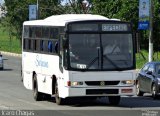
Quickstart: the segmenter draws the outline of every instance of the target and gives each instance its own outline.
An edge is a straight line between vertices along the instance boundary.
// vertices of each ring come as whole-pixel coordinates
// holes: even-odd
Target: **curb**
[[[6,55],[18,57],[22,57],[22,55],[20,54],[8,52],[0,51],[1,54],[4,55],[2,54]]]

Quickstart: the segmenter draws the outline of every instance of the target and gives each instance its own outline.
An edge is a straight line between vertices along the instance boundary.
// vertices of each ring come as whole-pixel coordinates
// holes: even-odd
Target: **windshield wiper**
[[[121,67],[119,67],[109,58],[105,55],[102,56],[108,61],[115,67],[117,71],[121,71],[123,70],[119,68]]]
[[[87,69],[89,69],[98,59],[98,69],[100,65],[99,60],[101,59],[99,58],[100,54],[100,47],[97,47],[97,57],[96,57],[92,60],[91,61],[87,66],[86,70]]]
[[[96,57],[88,64],[86,69],[89,69],[97,60],[98,59],[100,58],[98,56]]]

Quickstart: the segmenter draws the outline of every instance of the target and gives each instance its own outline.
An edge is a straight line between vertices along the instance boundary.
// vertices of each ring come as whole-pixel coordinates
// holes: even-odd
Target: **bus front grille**
[[[86,91],[86,95],[90,95],[99,94],[118,94],[119,90],[117,89],[87,89]]]
[[[101,86],[114,85],[118,85],[120,81],[86,81],[86,83],[85,81],[86,85],[91,86]]]

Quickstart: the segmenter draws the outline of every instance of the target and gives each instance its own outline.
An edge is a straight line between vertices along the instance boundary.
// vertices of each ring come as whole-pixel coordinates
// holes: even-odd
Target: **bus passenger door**
[[[63,72],[64,61],[65,63],[64,59],[65,61],[65,57],[63,56],[67,56],[64,54],[66,54],[66,50],[64,49],[66,45],[65,44],[65,40],[66,42],[64,35],[60,35],[59,44],[59,68],[62,74]]]
[[[60,72],[58,76],[58,81],[57,79],[58,83],[58,86],[61,88],[64,84],[64,78],[63,74],[64,70],[64,63],[65,57],[64,59],[65,55],[64,55],[66,51],[64,48],[65,48],[64,43],[65,39],[64,35],[60,35],[59,44],[59,68]],[[60,92],[59,94],[61,94]]]

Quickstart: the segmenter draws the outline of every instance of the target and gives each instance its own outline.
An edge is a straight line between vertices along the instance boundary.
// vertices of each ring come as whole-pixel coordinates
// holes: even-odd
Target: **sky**
[[[61,4],[64,5],[66,4],[66,2],[70,1],[68,0],[63,0]]]
[[[64,5],[67,1],[68,0],[63,0],[62,5]]]
[[[4,0],[0,0],[0,4],[3,4],[4,2]]]

